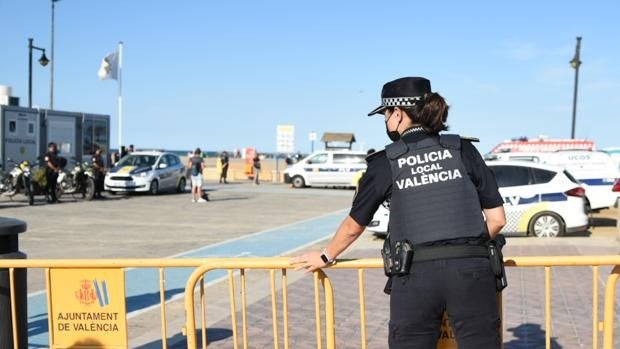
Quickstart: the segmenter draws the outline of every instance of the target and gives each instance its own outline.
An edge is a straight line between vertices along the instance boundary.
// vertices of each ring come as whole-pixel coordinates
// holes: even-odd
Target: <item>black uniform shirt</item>
[[[96,155],[96,154],[92,156],[92,164],[95,168],[98,171],[102,171],[104,166],[102,156],[100,155]]]
[[[383,202],[391,197],[393,181],[389,162],[384,150],[369,156],[367,169],[360,182],[358,191],[354,199],[349,215],[360,225],[367,226],[371,221],[375,212]],[[470,178],[477,190],[482,209],[494,208],[503,205],[503,199],[499,193],[494,174],[486,165],[480,154],[468,140],[462,140],[461,153],[463,163]],[[412,142],[431,136],[421,132],[412,132],[403,137],[404,142]]]
[[[49,167],[48,162],[57,167],[59,166],[58,155],[54,152],[49,151],[44,154],[45,167],[48,172],[52,172],[54,171],[53,169]]]

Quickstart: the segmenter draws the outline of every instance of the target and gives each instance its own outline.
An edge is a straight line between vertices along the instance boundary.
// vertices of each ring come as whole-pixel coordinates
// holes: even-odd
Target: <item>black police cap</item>
[[[413,106],[417,102],[423,99],[424,95],[431,92],[431,84],[428,79],[421,77],[404,77],[384,84],[381,94],[381,105],[370,112],[368,116],[383,113],[387,108],[400,106],[405,107]]]

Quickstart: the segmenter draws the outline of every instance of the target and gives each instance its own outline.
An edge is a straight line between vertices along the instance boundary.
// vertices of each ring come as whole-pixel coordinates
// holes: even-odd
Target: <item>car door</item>
[[[185,167],[182,165],[178,156],[172,154],[168,154],[167,156],[171,174],[171,179],[170,181],[172,186],[173,184],[174,188],[176,188],[179,182],[180,177],[181,177],[185,175]]]
[[[156,168],[157,174],[160,181],[159,186],[161,190],[166,190],[170,188],[170,182],[171,178],[170,167],[167,156],[163,154],[160,158]]]
[[[329,176],[328,169],[329,157],[329,153],[319,153],[312,156],[305,160],[305,163],[303,167],[305,179],[308,184],[323,184],[328,183]]]
[[[516,232],[525,233],[528,227],[523,227],[522,217],[526,212],[529,209],[540,201],[540,196],[538,193],[538,186],[533,184],[529,167],[523,166],[503,165],[489,166],[495,174],[500,193],[504,201],[504,207],[506,215],[506,225],[502,231],[505,232]]]

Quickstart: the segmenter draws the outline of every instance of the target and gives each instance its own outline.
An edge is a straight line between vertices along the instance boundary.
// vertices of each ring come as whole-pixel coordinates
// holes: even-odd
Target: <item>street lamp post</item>
[[[580,46],[582,37],[577,37],[575,56],[573,58],[570,62],[572,68],[575,69],[575,75],[574,86],[573,101],[572,118],[571,139],[575,138],[576,113],[577,100],[578,86],[579,68],[582,62],[580,59]]]
[[[32,109],[32,69],[33,49],[41,51],[42,55],[38,61],[42,66],[46,66],[49,62],[49,61],[45,55],[45,49],[39,47],[33,46],[33,39],[29,38],[29,60],[28,83],[28,107]]]
[[[55,63],[54,50],[54,40],[55,8],[55,3],[60,0],[51,0],[51,55],[50,78],[50,96],[49,109],[52,110],[54,109],[54,67]]]

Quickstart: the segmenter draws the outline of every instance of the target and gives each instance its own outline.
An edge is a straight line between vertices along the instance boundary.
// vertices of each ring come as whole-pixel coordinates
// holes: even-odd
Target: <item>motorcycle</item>
[[[93,199],[95,191],[95,183],[93,169],[88,162],[76,162],[75,166],[69,171],[61,171],[58,177],[58,188],[65,194],[70,194],[74,196],[77,194],[81,194],[82,198],[89,201]]]
[[[29,205],[34,205],[34,195],[45,195],[46,199],[49,199],[47,191],[47,184],[45,172],[45,169],[38,166],[34,166],[28,161],[22,161],[13,168],[3,182],[4,191],[3,195],[7,196],[12,199],[16,194],[24,194],[28,199]],[[62,193],[57,188],[57,199]]]
[[[8,173],[3,172],[2,170],[0,173],[0,195],[4,195],[7,191],[11,189],[11,187],[12,187],[10,183],[11,181]]]

